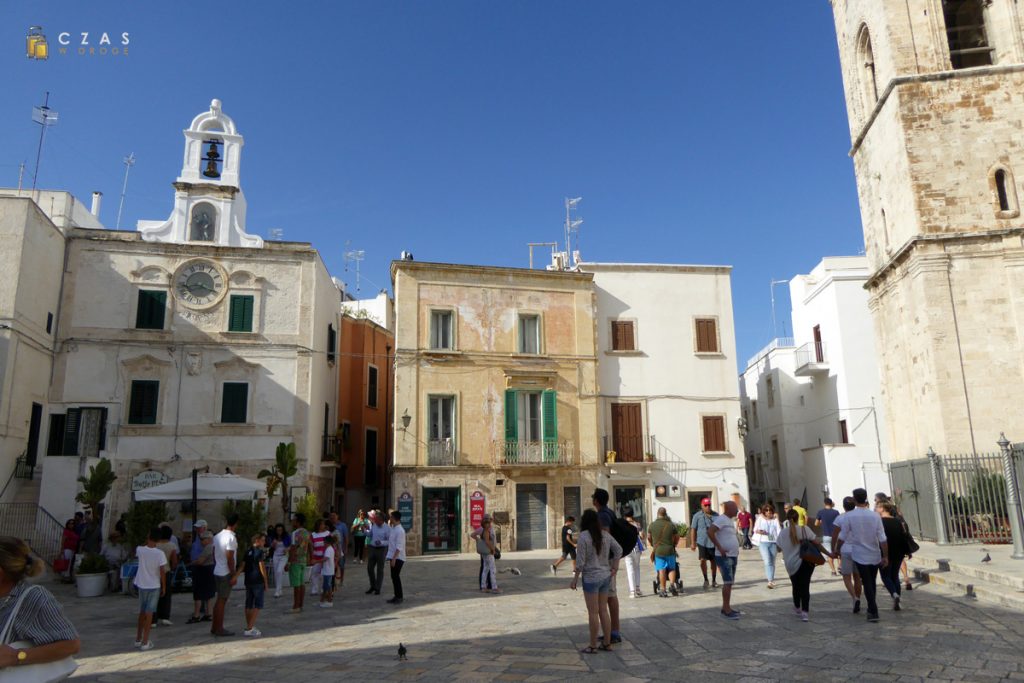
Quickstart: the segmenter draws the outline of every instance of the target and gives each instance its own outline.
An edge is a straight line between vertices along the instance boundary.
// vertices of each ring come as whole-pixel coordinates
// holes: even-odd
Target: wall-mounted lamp
[[[408,412],[406,408],[402,416],[401,415],[402,430],[406,432],[411,422],[411,417]]]

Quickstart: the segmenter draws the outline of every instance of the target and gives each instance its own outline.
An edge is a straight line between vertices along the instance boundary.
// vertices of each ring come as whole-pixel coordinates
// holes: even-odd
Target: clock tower
[[[181,173],[173,185],[175,189],[174,211],[166,221],[139,221],[138,228],[144,241],[239,247],[263,247],[262,237],[245,233],[246,204],[239,180],[243,137],[237,133],[234,121],[222,111],[220,100],[213,99],[209,110],[196,116],[185,132],[184,158]]]

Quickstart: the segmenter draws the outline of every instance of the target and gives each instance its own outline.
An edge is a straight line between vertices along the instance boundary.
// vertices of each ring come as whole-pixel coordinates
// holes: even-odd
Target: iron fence
[[[37,555],[51,565],[59,553],[63,537],[63,525],[59,522],[43,508],[34,503],[2,503],[0,507],[0,536],[14,536],[25,540]]]

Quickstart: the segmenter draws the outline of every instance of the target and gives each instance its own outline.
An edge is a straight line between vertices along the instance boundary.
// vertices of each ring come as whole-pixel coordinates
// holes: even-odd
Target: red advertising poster
[[[473,530],[481,527],[486,505],[485,501],[485,497],[483,493],[479,491],[475,491],[470,497],[470,524]]]

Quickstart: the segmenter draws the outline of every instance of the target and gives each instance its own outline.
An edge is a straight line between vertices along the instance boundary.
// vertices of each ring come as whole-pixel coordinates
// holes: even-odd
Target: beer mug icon
[[[31,26],[26,38],[26,45],[27,57],[31,59],[44,60],[48,59],[48,44],[45,35],[41,33],[42,26]]]

